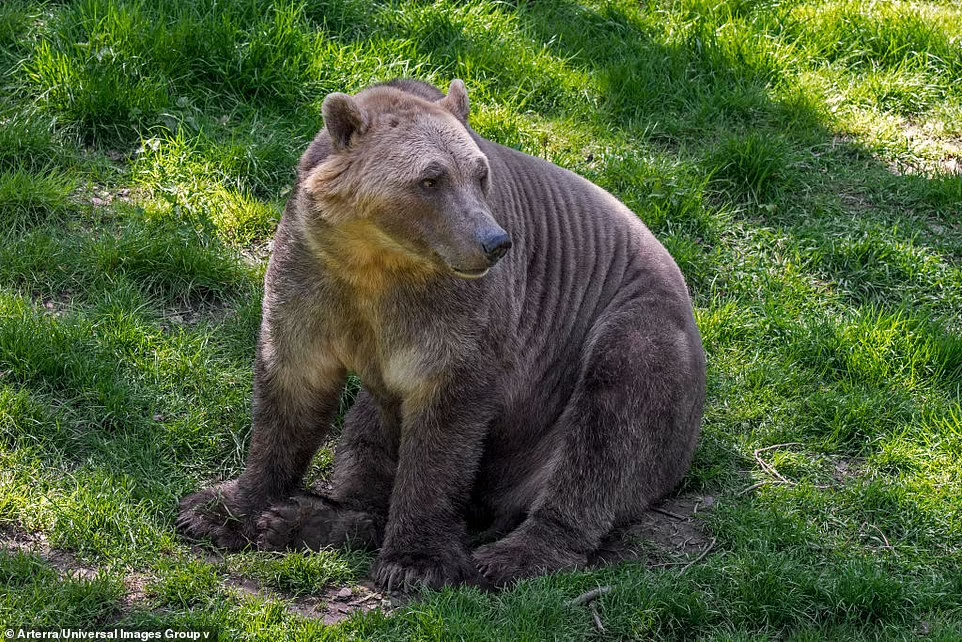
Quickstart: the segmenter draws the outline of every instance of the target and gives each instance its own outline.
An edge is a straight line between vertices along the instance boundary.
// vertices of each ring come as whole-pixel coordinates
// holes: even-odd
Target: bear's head
[[[510,236],[493,218],[488,203],[491,179],[489,161],[470,134],[467,124],[469,101],[463,81],[454,80],[447,95],[432,101],[428,85],[414,85],[416,93],[402,84],[374,86],[353,97],[342,93],[329,94],[322,105],[326,129],[314,144],[322,149],[306,168],[307,154],[302,164],[307,228],[314,246],[324,253],[360,264],[362,256],[374,257],[398,270],[407,265],[450,273],[463,278],[480,278],[511,248]]]

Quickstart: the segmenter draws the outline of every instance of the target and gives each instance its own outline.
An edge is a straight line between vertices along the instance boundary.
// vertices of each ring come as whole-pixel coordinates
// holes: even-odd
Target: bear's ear
[[[451,82],[447,95],[438,103],[467,125],[470,106],[467,91],[464,83],[461,79],[456,79]]]
[[[363,134],[367,129],[369,124],[367,115],[352,97],[346,94],[334,92],[328,95],[323,102],[322,111],[326,127],[330,135],[335,150],[346,148],[350,143],[353,134]]]

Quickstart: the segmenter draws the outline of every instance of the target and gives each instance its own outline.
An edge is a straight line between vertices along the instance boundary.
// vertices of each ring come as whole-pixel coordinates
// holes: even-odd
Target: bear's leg
[[[545,464],[548,468],[546,480],[525,521],[505,538],[476,550],[473,557],[487,580],[498,585],[548,572],[581,567],[616,523],[636,517],[652,502],[669,492],[687,472],[698,432],[704,398],[704,358],[697,330],[683,322],[674,327],[666,317],[649,315],[641,305],[638,313],[624,312],[600,324],[589,339],[578,384],[556,426],[558,443]]]
[[[389,590],[425,586],[436,588],[447,585],[479,582],[480,576],[469,552],[464,508],[470,497],[487,430],[495,411],[493,394],[483,372],[470,366],[474,359],[465,358],[466,364],[447,371],[444,386],[429,385],[430,394],[411,395],[403,403],[397,464],[383,544],[373,570],[376,584]]]
[[[398,421],[393,413],[380,411],[367,389],[362,389],[345,418],[344,428],[336,450],[333,489],[325,496],[307,493],[273,504],[258,520],[258,546],[263,549],[280,550],[291,548],[306,548],[317,550],[329,546],[350,545],[373,549],[382,542],[397,458]]]
[[[238,478],[206,489],[181,500],[177,528],[189,538],[209,540],[222,547],[234,550],[246,547],[256,538],[256,520],[271,503],[291,494],[301,482],[311,460],[328,431],[337,408],[346,375],[341,366],[329,358],[323,346],[312,340],[312,328],[300,324],[304,314],[277,314],[276,321],[269,310],[265,309],[265,319],[255,367],[253,425],[250,448],[244,472]]]

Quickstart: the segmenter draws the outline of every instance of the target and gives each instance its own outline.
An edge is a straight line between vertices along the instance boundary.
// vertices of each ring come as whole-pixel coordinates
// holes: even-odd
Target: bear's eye
[[[432,190],[438,187],[446,178],[446,174],[444,166],[436,161],[432,161],[421,169],[421,177],[419,180],[419,184],[423,189]]]

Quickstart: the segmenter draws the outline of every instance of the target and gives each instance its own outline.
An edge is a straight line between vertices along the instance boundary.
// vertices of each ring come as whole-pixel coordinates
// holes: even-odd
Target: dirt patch
[[[85,205],[90,205],[96,208],[103,208],[111,206],[115,201],[129,204],[133,202],[134,197],[130,188],[112,189],[102,185],[87,185],[76,190],[74,197],[78,203]]]
[[[250,579],[232,575],[224,582],[225,586],[242,596],[257,597],[263,599],[281,599],[287,602],[289,611],[302,617],[321,620],[328,625],[336,624],[359,612],[365,613],[379,608],[388,612],[395,604],[396,600],[389,599],[375,589],[372,583],[366,581],[350,587],[346,586],[330,588],[316,595],[295,597],[278,590],[267,588]]]
[[[929,127],[923,127],[913,123],[908,123],[902,130],[911,148],[919,152],[920,158],[909,161],[898,161],[890,164],[890,170],[897,175],[921,175],[929,177],[940,176],[957,176],[962,175],[962,139],[946,137]]]
[[[13,526],[6,526],[0,529],[0,549],[14,554],[19,553],[33,555],[39,557],[64,578],[84,580],[94,580],[99,574],[99,569],[81,563],[71,554],[63,551],[52,549],[46,537],[42,534],[29,532],[24,529]]]
[[[272,239],[266,242],[261,243],[240,249],[239,254],[242,261],[250,267],[258,267],[266,264],[269,259],[274,247],[274,240]]]
[[[291,610],[301,616],[314,619],[323,619],[324,623],[328,625],[336,624],[348,618],[358,612],[367,612],[379,608],[389,610],[393,604],[391,600],[387,599],[379,592],[374,589],[373,584],[365,582],[353,587],[346,587],[331,589],[321,596],[305,598],[297,601],[291,606]]]
[[[864,460],[858,459],[839,459],[832,462],[832,466],[831,475],[834,481],[843,486],[853,480],[863,477],[867,474],[865,468],[866,464]]]
[[[205,321],[211,324],[219,324],[227,320],[237,312],[232,307],[223,302],[207,301],[199,301],[187,306],[167,308],[162,311],[160,325],[161,329],[168,333],[172,332],[177,328],[193,329]]]
[[[33,293],[31,298],[32,302],[36,308],[43,311],[46,315],[58,318],[62,317],[70,311],[75,296],[73,290],[65,290],[59,293],[51,294]]]
[[[22,553],[38,557],[58,573],[61,579],[66,580],[93,581],[101,574],[101,569],[82,563],[75,556],[68,552],[52,548],[43,533],[32,533],[19,526],[1,526],[0,531],[0,550],[12,554]],[[150,578],[140,573],[129,573],[123,580],[125,591],[119,607],[118,619],[130,613],[134,608],[142,606],[147,601],[146,588]]]
[[[897,161],[889,164],[890,171],[897,176],[906,176],[919,175],[931,178],[939,176],[955,176],[962,175],[962,155],[932,160],[907,162]]]
[[[593,567],[627,561],[642,561],[651,568],[685,563],[704,553],[712,543],[712,538],[704,532],[703,517],[715,507],[716,499],[710,495],[683,495],[667,499],[647,512],[638,522],[614,533],[603,542],[601,547],[590,562]]]

